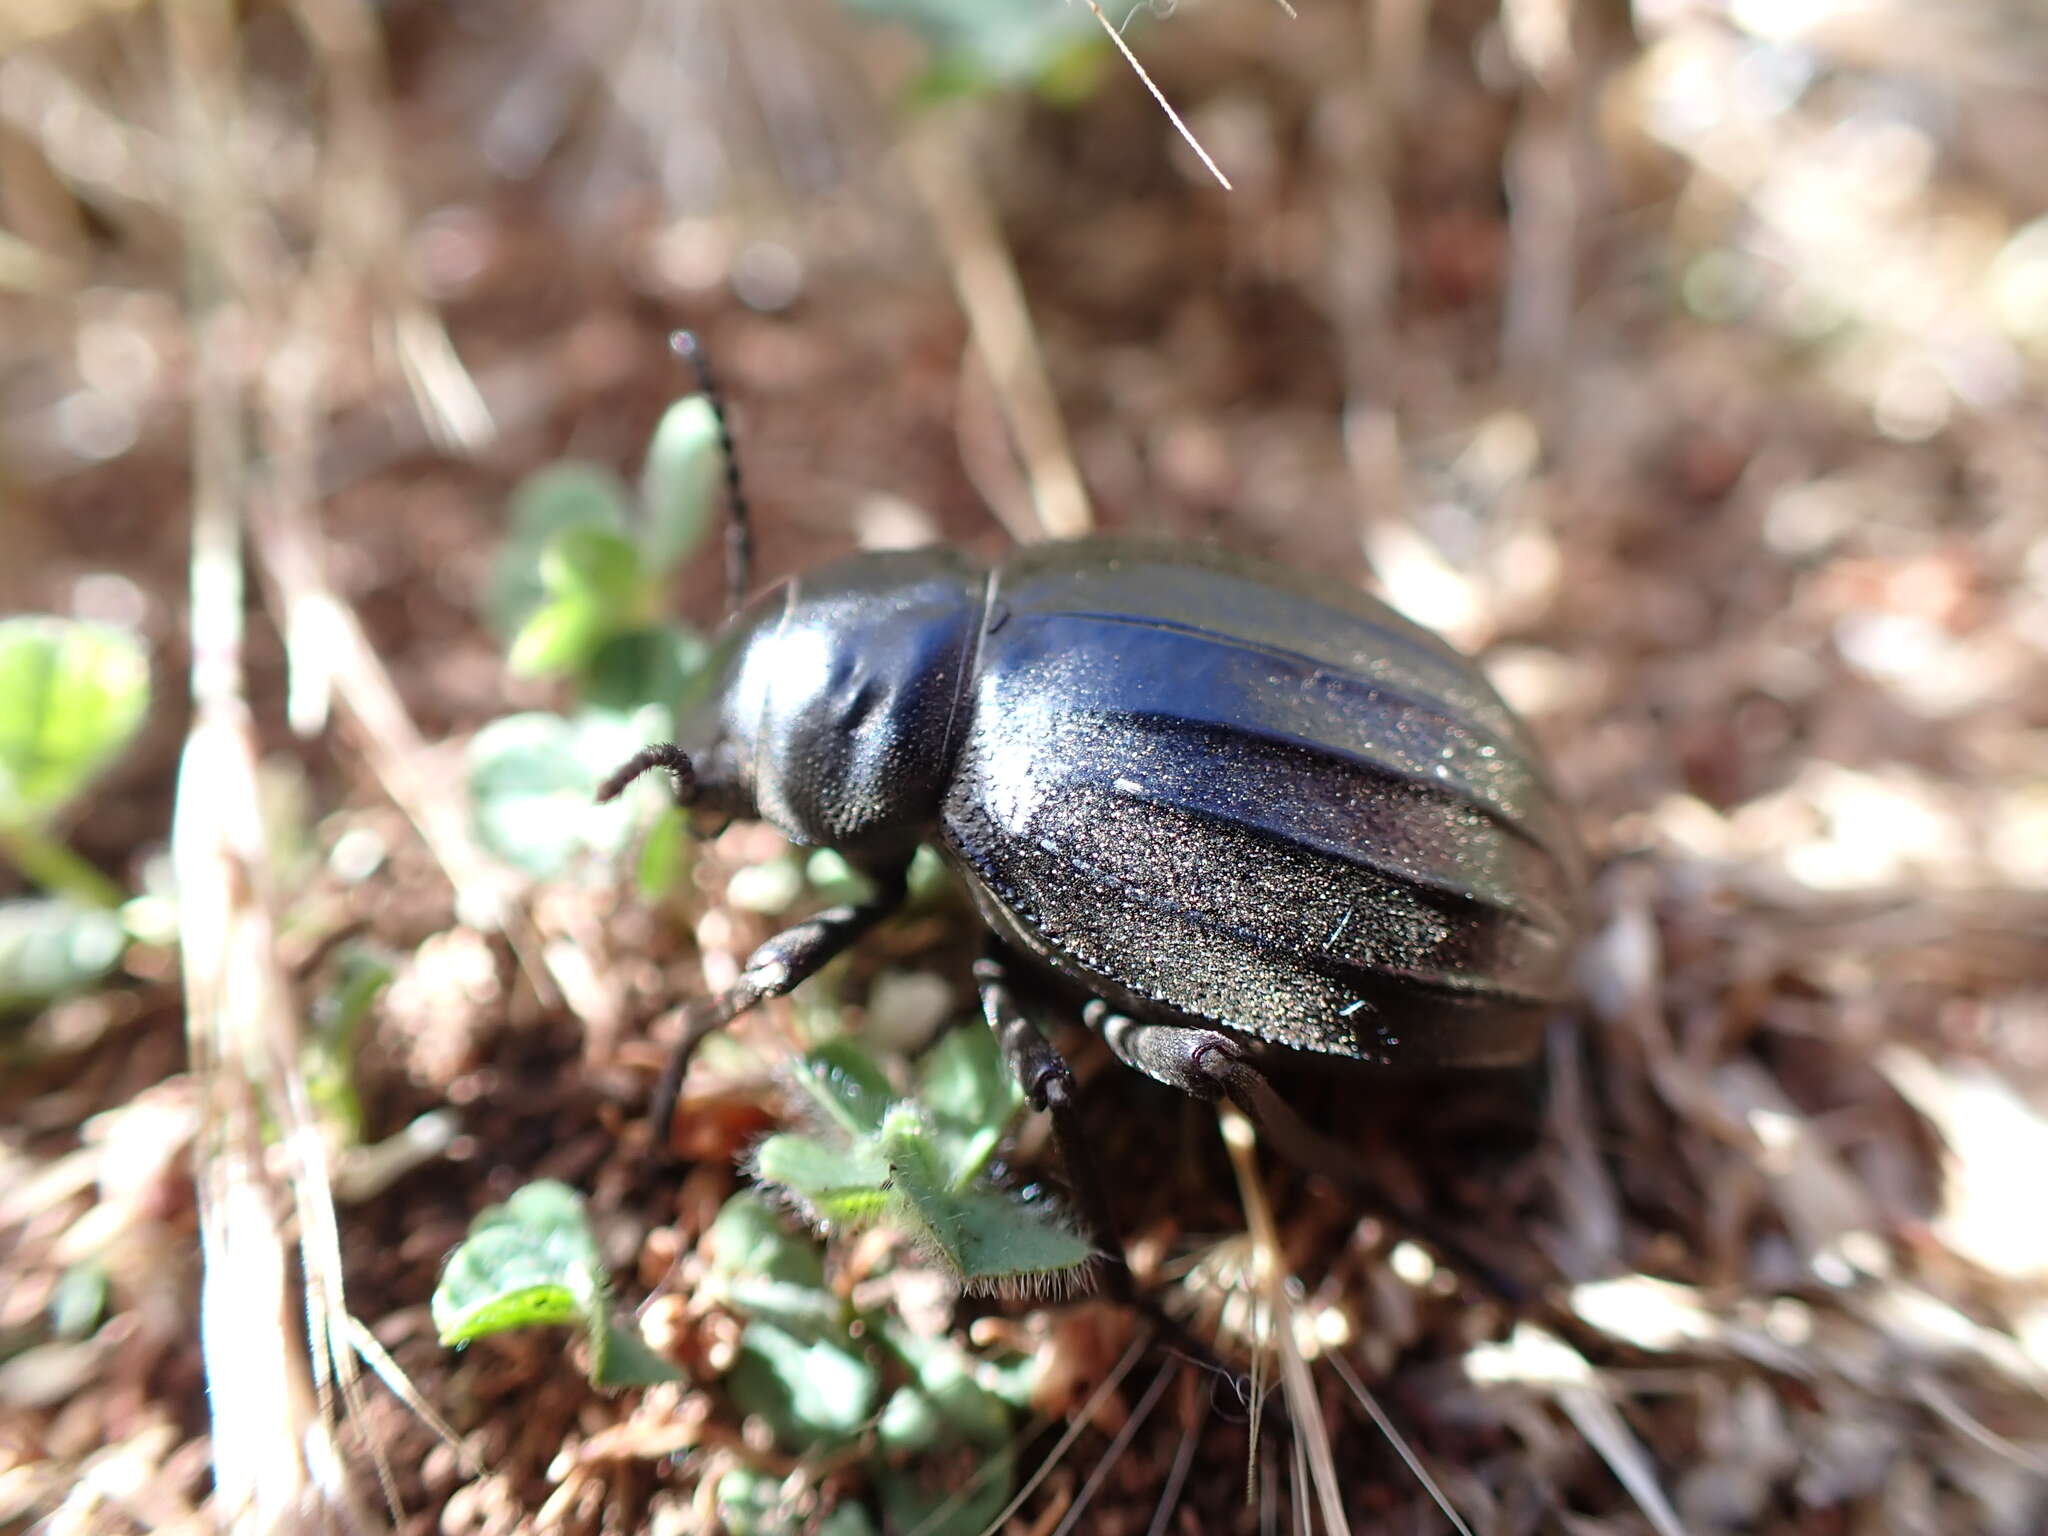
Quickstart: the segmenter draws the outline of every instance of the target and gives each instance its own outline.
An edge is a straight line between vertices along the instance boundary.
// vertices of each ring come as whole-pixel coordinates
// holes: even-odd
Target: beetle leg
[[[1197,1027],[1157,1024],[1131,1019],[1100,999],[1088,1003],[1083,1020],[1102,1034],[1114,1053],[1134,1069],[1209,1103],[1226,1095],[1288,1160],[1305,1169],[1324,1174],[1364,1197],[1360,1202],[1366,1212],[1425,1242],[1486,1290],[1511,1303],[1528,1299],[1528,1287],[1487,1261],[1430,1217],[1395,1205],[1385,1197],[1366,1165],[1348,1148],[1315,1130],[1290,1106],[1261,1070],[1246,1059],[1240,1044],[1220,1032]]]
[[[1033,1109],[1049,1113],[1062,1174],[1100,1259],[1100,1286],[1110,1299],[1143,1315],[1158,1331],[1160,1336],[1199,1364],[1235,1382],[1236,1378],[1217,1361],[1213,1353],[1139,1289],[1129,1269],[1078,1109],[1077,1088],[1070,1066],[1017,1004],[1008,980],[1007,967],[998,954],[989,953],[975,963],[974,972],[986,1019],[1008,1065]]]
[[[973,969],[985,1017],[1011,1072],[1034,1110],[1050,1113],[1056,1149],[1066,1181],[1093,1244],[1102,1255],[1102,1287],[1121,1303],[1133,1301],[1136,1291],[1079,1116],[1076,1085],[1070,1066],[1017,1004],[1003,960],[990,954],[977,961]]]
[[[894,866],[866,871],[878,887],[871,900],[830,908],[773,936],[750,955],[736,982],[719,996],[687,1006],[681,1032],[650,1106],[650,1121],[658,1147],[665,1147],[681,1087],[694,1051],[703,1039],[766,999],[783,996],[821,969],[901,904],[906,893],[908,860]]]

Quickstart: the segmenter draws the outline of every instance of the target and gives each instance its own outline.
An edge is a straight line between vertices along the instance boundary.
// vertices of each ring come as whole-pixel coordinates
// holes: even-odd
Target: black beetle
[[[777,584],[734,616],[679,712],[678,742],[648,747],[601,787],[607,800],[651,766],[671,770],[682,803],[770,824],[796,845],[833,847],[874,880],[874,899],[817,914],[761,945],[725,994],[693,1008],[654,1109],[661,1139],[692,1047],[708,1032],[812,975],[901,902],[911,853],[934,840],[965,883],[995,938],[976,973],[985,1012],[1033,1106],[1050,1111],[1070,1182],[1121,1295],[1131,1286],[1074,1118],[1072,1074],[1014,1000],[1011,959],[1055,973],[1090,998],[1084,1016],[1129,1066],[1205,1100],[1227,1095],[1294,1147],[1318,1146],[1260,1070],[1287,1055],[1390,1066],[1477,1067],[1527,1062],[1540,1048],[1546,1017],[1563,998],[1576,935],[1581,865],[1571,824],[1523,727],[1467,658],[1382,603],[1338,581],[1204,548],[1098,538],[1020,548],[987,568],[945,549],[859,554]],[[732,483],[732,582],[745,586],[745,509]]]

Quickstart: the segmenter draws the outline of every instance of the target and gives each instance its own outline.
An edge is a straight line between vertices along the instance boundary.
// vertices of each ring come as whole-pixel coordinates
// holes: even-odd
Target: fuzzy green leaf
[[[878,1219],[888,1206],[884,1187],[890,1170],[869,1141],[836,1148],[810,1137],[784,1133],[764,1139],[755,1155],[755,1173],[761,1180],[787,1188],[803,1203],[813,1224],[829,1228],[856,1228]]]
[[[133,633],[103,625],[32,615],[0,621],[0,829],[40,826],[71,800],[130,742],[147,714],[150,694],[149,660],[145,647]]]
[[[969,1285],[994,1283],[1030,1275],[1051,1275],[1071,1271],[1086,1263],[1093,1252],[1085,1241],[1056,1222],[1046,1211],[1007,1194],[954,1188],[931,1122],[907,1102],[892,1109],[880,1133],[880,1148],[889,1165],[900,1224]]]
[[[580,667],[580,695],[590,707],[625,712],[651,704],[673,709],[694,674],[702,667],[709,648],[700,636],[678,626],[640,628],[607,634]]]
[[[712,1273],[723,1277],[748,1276],[767,1278],[816,1289],[824,1287],[824,1264],[816,1243],[789,1233],[782,1217],[760,1194],[744,1191],[727,1200],[708,1233]]]
[[[934,1114],[938,1134],[935,1140],[950,1188],[963,1189],[985,1168],[1008,1124],[1023,1106],[1023,1093],[1003,1059],[992,1032],[981,1027],[952,1030],[930,1051],[924,1063],[920,1099]]]
[[[536,609],[520,627],[507,652],[507,668],[515,677],[534,678],[578,672],[598,649],[607,634],[604,613],[579,598],[555,598]]]
[[[554,1180],[526,1185],[502,1205],[489,1207],[474,1220],[465,1241],[450,1255],[432,1297],[431,1312],[442,1344],[455,1345],[513,1328],[554,1324],[601,1325],[604,1305],[603,1273],[599,1252],[577,1193]]]
[[[815,1243],[785,1231],[784,1218],[756,1193],[746,1191],[730,1199],[714,1222],[710,1235],[711,1271],[706,1283],[742,1314],[773,1323],[792,1335],[808,1339],[844,1340],[849,1313],[848,1305],[826,1286],[821,1252]]]
[[[832,1122],[849,1135],[868,1135],[880,1129],[889,1108],[899,1097],[877,1063],[856,1041],[842,1037],[822,1043],[807,1054],[795,1067],[797,1081]]]
[[[886,1466],[877,1472],[877,1485],[887,1527],[894,1531],[915,1531],[921,1536],[978,1536],[990,1529],[1010,1500],[1015,1480],[1015,1456],[1010,1446],[1005,1445],[977,1454],[967,1462],[913,1460],[901,1466]],[[963,1485],[962,1470],[972,1471],[972,1480]]]
[[[538,571],[545,598],[519,628],[508,653],[508,668],[521,677],[581,672],[591,667],[609,641],[650,621],[656,610],[656,589],[642,569],[639,552],[622,534],[605,527],[577,526],[556,532],[542,551]]]
[[[652,588],[643,571],[640,553],[623,534],[608,528],[588,525],[565,528],[552,536],[541,555],[539,572],[544,590],[556,597],[575,596],[624,618],[648,598]]]
[[[657,901],[682,888],[692,861],[693,844],[685,818],[678,808],[671,806],[663,808],[651,825],[643,841],[635,872],[635,880],[642,898]]]

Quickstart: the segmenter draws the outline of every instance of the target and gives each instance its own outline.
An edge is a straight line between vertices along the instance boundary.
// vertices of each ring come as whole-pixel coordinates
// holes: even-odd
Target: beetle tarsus
[[[676,743],[653,743],[638,752],[599,784],[595,797],[598,803],[607,803],[615,799],[633,782],[646,772],[655,768],[665,769],[671,776],[674,795],[678,805],[687,806],[695,799],[697,785],[694,770],[688,755]]]

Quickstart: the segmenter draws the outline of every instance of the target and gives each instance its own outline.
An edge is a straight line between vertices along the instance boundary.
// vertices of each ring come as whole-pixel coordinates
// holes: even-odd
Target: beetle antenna
[[[670,349],[691,365],[701,390],[712,408],[724,461],[727,498],[726,554],[728,611],[737,613],[749,589],[752,558],[752,540],[750,514],[742,485],[735,443],[730,428],[724,395],[694,332],[679,329],[670,336]]]
[[[688,806],[696,797],[697,785],[692,765],[686,753],[675,743],[654,743],[642,749],[605,779],[597,788],[596,799],[599,804],[612,801],[645,772],[656,767],[666,769],[672,776],[674,797],[679,805]]]

